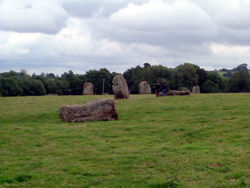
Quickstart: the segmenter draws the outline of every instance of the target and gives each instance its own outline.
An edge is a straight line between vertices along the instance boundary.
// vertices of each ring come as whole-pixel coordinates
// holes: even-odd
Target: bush
[[[20,83],[17,79],[10,77],[5,77],[0,79],[0,92],[2,96],[15,96],[22,95],[23,93],[23,91],[21,87],[20,88]]]
[[[32,97],[32,95],[36,96],[41,95],[45,95],[46,93],[46,92],[45,88],[43,84],[40,80],[36,80],[32,78],[24,78],[21,83],[24,95],[29,95],[27,96],[31,95]]]
[[[230,87],[230,91],[235,92],[249,92],[250,90],[250,79],[249,72],[247,71],[241,71],[233,73],[232,78],[231,76],[229,87]]]

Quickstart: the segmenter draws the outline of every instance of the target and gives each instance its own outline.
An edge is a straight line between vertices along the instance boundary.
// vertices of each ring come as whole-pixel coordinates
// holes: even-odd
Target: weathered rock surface
[[[90,82],[85,82],[83,88],[83,95],[93,95],[93,84]]]
[[[200,93],[200,88],[197,84],[196,86],[193,86],[192,90],[192,94],[193,93],[197,94]]]
[[[114,95],[114,98],[117,99],[128,99],[129,97],[129,92],[126,80],[125,79],[122,75],[116,75],[113,79],[112,83],[113,83],[112,87]]]
[[[143,81],[139,83],[139,94],[151,94],[151,88],[149,84],[148,85],[147,81]]]
[[[183,88],[182,86],[181,91],[186,91],[191,93],[191,92],[188,88],[184,87]]]
[[[67,105],[63,106],[60,107],[60,113],[59,115],[61,120],[68,122],[81,122],[86,121],[103,120],[107,121],[108,120],[118,120],[118,114],[115,107],[115,103],[113,99],[100,99],[98,100],[90,101],[84,104]]]
[[[166,93],[167,96],[180,95],[190,95],[190,92],[188,91],[181,91],[175,90],[171,90]]]

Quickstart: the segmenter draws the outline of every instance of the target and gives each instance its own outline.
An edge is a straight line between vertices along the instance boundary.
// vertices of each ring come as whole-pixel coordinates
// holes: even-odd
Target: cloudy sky
[[[130,0],[0,0],[0,72],[12,70],[19,71],[24,69],[31,73],[52,72],[58,74],[71,70],[76,73],[84,73],[91,69],[99,69],[105,67],[111,71],[122,72],[128,68],[148,62],[152,65],[161,64],[168,67],[174,67],[185,62],[190,62],[209,70],[223,68],[233,68],[242,63],[247,63],[250,68],[250,0]]]

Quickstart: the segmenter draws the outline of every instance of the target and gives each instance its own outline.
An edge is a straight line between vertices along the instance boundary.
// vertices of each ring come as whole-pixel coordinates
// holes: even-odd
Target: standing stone
[[[128,99],[129,97],[129,92],[126,80],[125,79],[122,75],[116,75],[113,79],[112,83],[113,83],[112,87],[114,95],[114,98],[117,99]]]
[[[193,86],[192,90],[192,94],[193,93],[197,94],[200,93],[200,88],[197,84],[196,86]]]
[[[85,82],[84,84],[83,91],[83,95],[93,95],[93,84],[90,82]]]
[[[149,84],[148,85],[147,81],[142,81],[141,83],[140,81],[139,88],[139,94],[151,94],[151,88]]]
[[[81,122],[85,121],[104,120],[118,120],[118,114],[116,110],[114,100],[112,99],[100,99],[98,100],[90,101],[84,104],[67,105],[63,106],[60,107],[60,112],[59,116],[62,121],[69,122]]]

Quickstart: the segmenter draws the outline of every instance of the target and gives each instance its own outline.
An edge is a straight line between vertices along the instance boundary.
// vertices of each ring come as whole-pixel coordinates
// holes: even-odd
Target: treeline
[[[123,74],[128,84],[131,94],[137,94],[139,90],[138,86],[140,82],[146,80],[150,85],[154,93],[154,86],[157,81],[166,82],[168,89],[178,89],[185,87],[191,90],[194,85],[199,85],[202,93],[227,92],[250,92],[250,83],[249,72],[246,70],[241,70],[233,73],[231,77],[223,77],[215,72],[208,72],[196,65],[187,63],[180,65],[175,68],[169,68],[161,65],[153,66],[146,62],[143,67],[137,66],[126,70]],[[71,71],[63,73],[61,76],[57,76],[52,73],[43,73],[39,75],[34,74],[31,76],[24,71],[19,72],[11,71],[0,74],[0,96],[19,96],[42,95],[54,94],[63,95],[73,94],[74,95],[81,95],[83,90],[83,82],[92,82],[94,85],[94,94],[102,94],[103,90],[103,82],[104,84],[104,92],[112,94],[112,78],[119,73],[111,72],[104,68],[99,70],[91,70],[83,74],[75,74]]]
[[[97,94],[102,94],[103,79],[105,79],[105,93],[112,93],[112,80],[116,73],[111,73],[106,69],[101,69],[99,70],[91,70],[84,74],[83,75],[79,74],[75,74],[71,71],[63,73],[61,76],[56,76],[52,73],[43,73],[39,75],[33,74],[32,76],[28,75],[25,71],[18,72],[12,71],[0,74],[0,94],[3,96],[26,96],[33,95],[31,96],[42,95],[54,94],[63,95],[68,95],[70,89],[70,93],[74,95],[81,95],[83,91],[83,83],[87,81],[93,83],[95,87],[93,91]]]

